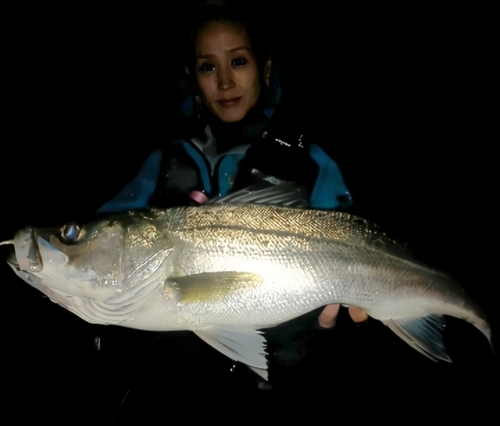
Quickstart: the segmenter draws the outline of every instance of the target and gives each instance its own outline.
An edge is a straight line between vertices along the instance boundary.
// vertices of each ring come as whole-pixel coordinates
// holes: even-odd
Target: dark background
[[[406,242],[417,257],[455,277],[484,309],[496,332],[499,317],[496,304],[498,236],[495,143],[499,134],[493,128],[493,56],[488,11],[420,9],[391,10],[336,7],[333,11],[313,2],[280,10],[276,2],[257,2],[271,28],[275,55],[283,70],[284,105],[291,125],[302,126],[314,141],[324,147],[339,164],[359,214],[380,224],[392,235]],[[306,356],[292,366],[278,361],[269,369],[273,390],[259,391],[256,378],[240,365],[231,373],[232,362],[189,333],[158,334],[88,324],[54,304],[16,277],[5,263],[0,268],[4,293],[3,354],[4,372],[3,412],[24,419],[75,421],[115,422],[192,419],[291,419],[307,410],[309,418],[392,419],[437,415],[454,419],[470,413],[477,419],[496,412],[493,402],[498,401],[498,363],[482,334],[470,325],[450,318],[444,339],[453,364],[431,362],[410,348],[375,320],[358,328],[343,313],[335,330],[301,333]],[[16,229],[29,224],[37,226],[58,225],[73,220],[84,220],[134,176],[147,154],[175,135],[177,51],[183,20],[191,12],[193,1],[169,10],[125,9],[21,10],[8,12],[11,28],[4,66],[4,126],[1,175],[2,213],[0,240],[11,239]],[[95,336],[101,337],[101,351],[95,350]]]

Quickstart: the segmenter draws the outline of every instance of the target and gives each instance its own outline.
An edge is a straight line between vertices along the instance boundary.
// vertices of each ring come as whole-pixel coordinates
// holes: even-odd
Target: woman
[[[208,198],[225,195],[250,184],[256,179],[254,170],[286,180],[298,181],[309,189],[311,207],[326,209],[348,208],[351,204],[351,197],[337,166],[319,146],[307,142],[300,132],[291,129],[288,117],[280,113],[278,106],[281,96],[281,90],[278,74],[272,64],[265,36],[230,7],[209,5],[202,8],[193,29],[184,60],[186,74],[193,89],[181,106],[185,122],[182,127],[180,137],[173,140],[166,147],[151,154],[136,178],[115,197],[101,208],[102,213],[149,206],[166,207],[190,203],[189,194],[201,192]]]
[[[308,143],[303,136],[280,124],[280,118],[274,118],[281,94],[278,76],[273,66],[264,36],[249,22],[229,6],[209,3],[201,9],[197,22],[193,25],[190,48],[186,49],[185,70],[194,88],[194,96],[189,96],[183,104],[182,109],[189,122],[184,127],[189,130],[196,128],[194,134],[173,139],[165,150],[155,150],[146,161],[136,178],[115,197],[101,208],[100,213],[148,207],[166,207],[206,202],[211,197],[224,196],[234,191],[251,185],[262,179],[272,181],[276,179],[297,182],[308,189],[310,207],[325,209],[346,209],[352,204],[351,197],[336,163],[317,145]],[[326,307],[319,317],[319,324],[324,327],[333,327],[340,305],[331,305]],[[362,322],[368,317],[360,309],[351,307],[350,312],[353,321]]]

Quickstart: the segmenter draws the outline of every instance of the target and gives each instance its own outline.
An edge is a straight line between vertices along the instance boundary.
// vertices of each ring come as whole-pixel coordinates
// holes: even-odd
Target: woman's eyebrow
[[[250,52],[250,49],[246,46],[241,46],[239,47],[238,47],[230,49],[227,50],[226,53],[232,53],[239,50],[246,50]],[[209,59],[214,57],[217,55],[209,54],[197,54],[196,57],[196,59]]]
[[[242,47],[238,47],[231,49],[227,50],[227,52],[234,52],[238,50],[245,50],[250,51],[250,49],[246,46],[240,46]]]

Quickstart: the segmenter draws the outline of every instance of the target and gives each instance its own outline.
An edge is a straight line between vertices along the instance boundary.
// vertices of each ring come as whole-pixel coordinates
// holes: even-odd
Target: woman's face
[[[195,42],[195,53],[196,57],[195,72],[196,83],[201,93],[201,97],[206,106],[223,122],[230,123],[242,120],[256,104],[260,95],[260,85],[256,60],[252,51],[246,30],[242,27],[232,23],[210,22],[198,32]]]

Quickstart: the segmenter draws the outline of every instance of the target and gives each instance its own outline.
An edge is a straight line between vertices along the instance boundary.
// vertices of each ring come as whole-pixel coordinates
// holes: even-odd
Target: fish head
[[[159,282],[162,268],[173,247],[166,234],[155,225],[155,212],[131,212],[112,216],[81,225],[72,222],[56,228],[43,228],[27,227],[18,231],[13,240],[14,247],[7,260],[18,276],[31,285],[44,293],[53,301],[80,315],[90,322],[114,323],[108,320],[99,318],[99,314],[90,318],[87,311],[84,316],[80,311],[87,310],[88,306],[98,306],[106,312],[117,312],[125,306],[137,301],[146,294],[145,288]]]

